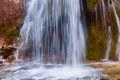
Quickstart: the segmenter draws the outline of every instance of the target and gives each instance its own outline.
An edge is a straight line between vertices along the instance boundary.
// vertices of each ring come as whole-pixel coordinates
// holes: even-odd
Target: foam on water
[[[47,64],[43,65],[37,64],[33,64],[32,62],[32,65],[28,64],[29,65],[25,65],[21,67],[19,66],[21,65],[17,66],[6,68],[6,72],[8,70],[11,72],[3,79],[1,80],[26,80],[30,79],[37,80],[62,80],[60,79],[65,80],[88,80],[86,79],[93,80],[99,80],[101,76],[101,72],[99,70],[89,67],[84,66],[86,65],[81,65],[77,67],[66,66],[61,64],[57,65]]]

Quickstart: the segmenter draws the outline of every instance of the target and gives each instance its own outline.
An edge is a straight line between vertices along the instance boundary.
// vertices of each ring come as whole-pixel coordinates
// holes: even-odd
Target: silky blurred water
[[[85,26],[83,26],[83,21],[82,17],[85,15],[82,15],[83,11],[82,1],[78,0],[32,0],[30,3],[30,4],[24,24],[20,32],[21,39],[21,45],[19,46],[20,50],[20,56],[22,57],[26,57],[26,55],[30,55],[32,56],[32,60],[35,60],[41,63],[52,63],[56,64],[59,63],[63,63],[69,65],[76,65],[80,63],[81,61],[85,59],[85,50],[86,48],[84,30]],[[27,50],[29,50],[29,52],[24,52]],[[46,59],[47,57],[47,61]]]
[[[87,66],[87,65],[83,64],[83,60],[84,61],[86,57],[85,52],[86,48],[85,31],[85,27],[83,24],[83,20],[84,14],[83,9],[82,0],[32,0],[29,4],[29,8],[27,12],[27,15],[25,19],[24,24],[20,31],[20,35],[21,39],[20,46],[18,47],[17,56],[18,56],[17,61],[21,60],[25,61],[27,60],[31,60],[32,62],[28,61],[27,63],[19,64],[8,68],[4,68],[5,71],[7,71],[6,75],[2,77],[3,79],[1,80],[99,80],[101,76],[101,71]]]

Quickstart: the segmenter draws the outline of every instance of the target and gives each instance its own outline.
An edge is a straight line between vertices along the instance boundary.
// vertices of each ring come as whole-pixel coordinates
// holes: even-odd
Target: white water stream
[[[114,2],[112,0],[112,5],[114,12],[115,16],[118,29],[118,41],[116,50],[116,54],[118,57],[119,62],[120,60],[120,20],[116,10]]]

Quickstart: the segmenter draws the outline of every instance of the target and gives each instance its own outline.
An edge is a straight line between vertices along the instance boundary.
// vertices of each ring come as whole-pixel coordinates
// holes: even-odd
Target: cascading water
[[[109,26],[108,28],[108,32],[107,45],[107,50],[106,51],[105,60],[109,60],[110,53],[112,40],[112,35],[111,26]]]
[[[32,61],[26,62],[13,67],[7,68],[5,69],[10,71],[7,77],[3,77],[3,80],[54,80],[94,80],[98,80],[100,79],[100,75],[99,71],[93,68],[88,67],[81,63],[85,58],[85,38],[82,17],[85,16],[80,13],[83,11],[82,0],[32,0],[23,26],[20,32],[20,33],[22,40],[21,44],[19,47],[19,57],[20,55],[21,59],[25,59],[27,58],[32,59]]]
[[[118,57],[119,62],[120,60],[120,20],[118,16],[117,11],[116,11],[114,2],[112,2],[112,6],[114,11],[115,16],[118,29],[118,41],[116,50],[116,54]]]
[[[41,63],[63,63],[73,65],[78,65],[84,58],[85,60],[85,38],[83,26],[82,21],[82,16],[84,16],[85,15],[81,15],[82,8],[81,10],[82,2],[83,1],[75,0],[49,0],[51,1],[45,0],[32,0],[31,6],[30,7],[28,11],[28,14],[25,20],[25,22],[21,30],[20,34],[22,38],[22,41],[21,48],[26,49],[24,48],[31,49],[31,54],[32,52],[31,56],[35,58],[32,59],[35,60]],[[30,54],[26,53],[29,55],[31,55]],[[23,55],[24,57],[24,54]]]
[[[108,8],[110,7],[109,2],[109,1],[102,0],[102,11],[101,12],[103,13],[101,13],[103,17],[102,21],[103,19],[103,22],[105,29],[106,36],[107,40],[106,38],[107,42],[106,40],[107,44],[107,47],[105,55],[105,59],[102,60],[104,61],[108,61],[109,59],[111,47],[112,41],[112,34],[111,27],[112,26],[108,25],[107,16],[108,15],[107,12],[108,12],[107,9]]]
[[[106,8],[104,0],[102,0],[102,7],[103,11],[102,9],[103,14],[102,12],[103,16],[103,22],[106,28]]]

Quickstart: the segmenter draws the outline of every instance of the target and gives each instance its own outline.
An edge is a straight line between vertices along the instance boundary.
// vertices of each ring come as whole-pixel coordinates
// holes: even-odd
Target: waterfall
[[[27,12],[27,15],[25,19],[24,24],[20,31],[21,40],[19,47],[19,49],[17,53],[19,54],[18,57],[20,60],[27,61],[23,63],[19,64],[18,64],[12,67],[7,68],[6,71],[10,71],[7,75],[3,80],[32,80],[30,79],[37,80],[87,80],[85,79],[94,80],[100,80],[100,79],[102,75],[100,71],[93,68],[89,67],[82,63],[86,56],[85,53],[86,46],[85,41],[85,37],[84,30],[85,28],[83,24],[84,16],[82,2],[82,0],[30,0],[30,4],[29,8]],[[25,60],[30,60],[28,61]]]
[[[114,2],[112,2],[112,6],[114,11],[115,16],[118,29],[118,41],[116,50],[116,54],[118,57],[119,62],[120,60],[120,20],[118,16],[117,11],[116,11]]]
[[[112,40],[112,35],[111,26],[109,26],[108,28],[108,32],[107,45],[107,50],[106,51],[105,60],[109,60],[110,53]]]
[[[103,16],[103,22],[106,28],[106,8],[104,0],[102,0],[102,6],[103,12],[102,10],[103,14],[102,12]]]
[[[107,45],[107,48],[105,54],[105,59],[102,60],[104,61],[108,61],[109,59],[111,47],[112,41],[112,35],[111,26],[106,24],[108,23],[107,19],[107,14],[108,16],[107,11],[107,7],[109,7],[109,4],[108,6],[105,4],[105,0],[102,0],[102,11],[101,12],[103,13],[101,13],[103,17],[103,22],[105,29],[106,36],[107,40],[106,38]],[[106,3],[107,3],[107,2],[106,1]]]
[[[26,55],[32,56],[32,60],[42,63],[42,64],[47,63],[51,63],[55,64],[62,63],[70,65],[76,65],[80,63],[81,61],[85,59],[85,42],[84,27],[82,21],[82,16],[85,16],[80,13],[83,11],[82,6],[82,1],[78,0],[32,0],[31,3],[31,4],[27,13],[26,20],[25,18],[24,24],[21,30],[20,31],[20,35],[22,39],[21,42],[21,51],[24,53],[20,53],[21,57],[26,57]]]

